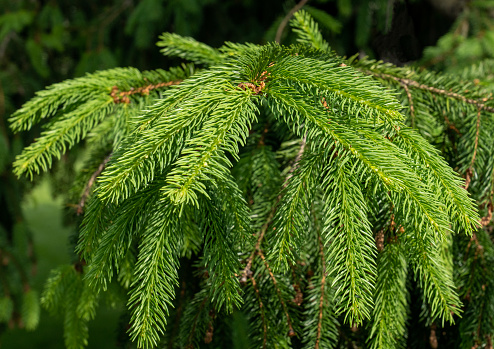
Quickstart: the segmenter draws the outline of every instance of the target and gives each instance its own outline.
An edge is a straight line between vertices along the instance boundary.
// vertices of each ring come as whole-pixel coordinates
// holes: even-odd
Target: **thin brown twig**
[[[265,349],[266,348],[267,338],[267,325],[265,320],[265,316],[264,307],[257,284],[253,276],[249,274],[249,279],[250,279],[253,285],[253,287],[256,293],[257,298],[259,302],[259,307],[261,311],[261,319],[263,327],[263,348]]]
[[[445,121],[448,127],[449,128],[456,132],[460,137],[461,135],[461,133],[456,127],[449,119],[445,113],[443,113]]]
[[[318,239],[320,250],[321,259],[322,265],[322,271],[321,290],[321,294],[319,302],[319,312],[317,330],[317,334],[316,338],[315,349],[319,349],[319,344],[321,336],[322,326],[323,311],[324,295],[324,291],[326,279],[326,267],[324,254],[323,243],[320,235],[318,235]]]
[[[111,90],[110,95],[112,97],[115,104],[123,103],[128,104],[131,102],[128,96],[135,94],[148,95],[152,90],[157,89],[162,87],[166,87],[179,84],[183,81],[181,80],[175,80],[173,81],[163,82],[156,84],[151,84],[137,88],[132,88],[128,91],[119,91],[118,86],[113,86]]]
[[[111,154],[109,154],[98,167],[96,171],[92,174],[84,189],[83,193],[79,202],[76,206],[76,211],[77,215],[81,215],[84,211],[84,207],[91,190],[91,189],[95,182],[97,177],[101,174],[109,160],[111,156]]]
[[[256,254],[256,252],[260,250],[260,246],[263,239],[267,230],[273,219],[276,212],[276,208],[282,197],[281,193],[277,198],[276,202],[272,207],[269,215],[267,219],[265,224],[261,227],[256,244],[249,257],[247,260],[246,266],[242,272],[240,282],[246,283],[248,277],[251,271],[252,264]],[[306,144],[306,136],[304,136],[302,140],[301,146],[294,160],[291,168],[288,173],[283,185],[283,190],[288,184],[290,179],[293,175],[293,173],[298,166],[298,164],[304,152]]]
[[[486,216],[481,218],[480,224],[485,227],[486,226],[489,224],[492,219],[493,215],[493,206],[492,202],[489,202],[488,207],[488,212]]]
[[[258,253],[269,273],[271,279],[273,283],[283,308],[285,315],[286,316],[289,328],[289,334],[287,334],[291,337],[296,335],[295,331],[294,331],[288,311],[288,310],[284,301],[281,294],[281,290],[279,289],[278,284],[274,275],[264,255],[260,249],[259,248]]]
[[[274,216],[276,209],[277,204],[280,200],[277,200],[276,204],[273,206],[265,224],[263,225],[261,229],[255,246],[251,254],[247,260],[246,266],[242,272],[240,282],[245,283],[247,279],[252,273],[251,269],[252,265],[256,252],[260,250],[260,246],[266,232]]]
[[[282,34],[284,29],[293,15],[303,7],[308,1],[309,0],[302,0],[296,5],[295,5],[283,19],[279,26],[278,26],[275,38],[276,43],[280,43]]]
[[[438,347],[438,341],[436,333],[436,325],[434,322],[430,327],[430,332],[429,339],[430,347],[433,349],[437,349]]]
[[[442,95],[459,100],[463,101],[463,102],[477,106],[479,109],[494,113],[494,107],[487,106],[484,102],[490,99],[486,98],[481,100],[477,100],[468,98],[458,93],[453,92],[422,84],[414,80],[401,78],[397,77],[387,74],[372,72],[367,72],[379,78],[387,80],[395,80],[403,86],[411,87],[415,88],[429,91],[437,94]]]

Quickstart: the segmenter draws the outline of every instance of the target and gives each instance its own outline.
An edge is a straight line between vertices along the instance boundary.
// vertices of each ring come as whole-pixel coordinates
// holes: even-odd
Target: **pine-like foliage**
[[[14,166],[18,176],[44,172],[67,150],[85,138],[93,157],[80,188],[79,213],[84,212],[76,250],[80,259],[74,267],[64,266],[54,272],[47,285],[41,302],[52,311],[64,310],[66,343],[69,348],[83,347],[87,342],[87,323],[94,315],[99,295],[124,291],[130,318],[128,334],[139,348],[152,348],[167,340],[168,347],[198,348],[209,343],[225,348],[231,312],[238,312],[248,320],[251,348],[336,348],[363,337],[373,349],[405,346],[411,289],[418,290],[427,324],[434,328],[453,324],[463,312],[460,329],[476,333],[463,347],[489,340],[493,328],[491,279],[479,269],[490,270],[492,243],[480,225],[485,225],[465,187],[491,216],[492,210],[493,162],[490,118],[494,105],[479,85],[462,83],[458,78],[400,68],[368,60],[345,60],[332,52],[308,14],[299,11],[291,22],[301,44],[286,46],[225,43],[219,50],[174,34],[163,34],[158,44],[165,54],[187,59],[204,68],[195,70],[192,65],[163,71],[140,72],[130,68],[105,71],[53,85],[40,93],[10,117],[14,131],[26,130],[49,116],[44,133],[18,156]],[[456,131],[448,138],[443,138],[444,128]],[[466,183],[457,173],[466,173]]]

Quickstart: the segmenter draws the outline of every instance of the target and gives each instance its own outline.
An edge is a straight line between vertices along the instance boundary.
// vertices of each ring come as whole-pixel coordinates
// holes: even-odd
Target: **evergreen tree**
[[[480,75],[493,64],[486,61],[455,76],[403,68],[364,58],[343,58],[334,53],[307,12],[297,11],[290,23],[300,42],[286,47],[273,42],[265,45],[228,43],[216,49],[187,37],[166,33],[159,38],[163,54],[193,62],[167,70],[140,71],[132,68],[115,68],[49,86],[11,116],[10,125],[15,132],[28,130],[48,117],[45,131],[14,160],[15,175],[30,177],[50,169],[54,161],[84,139],[90,157],[76,184],[77,212],[82,218],[76,249],[77,261],[54,270],[43,293],[42,304],[51,312],[63,312],[67,348],[79,348],[87,345],[87,324],[94,316],[101,297],[120,297],[126,301],[129,314],[122,327],[139,347],[231,347],[231,322],[246,320],[252,348],[331,348],[355,345],[381,349],[407,346],[407,330],[417,334],[427,326],[432,346],[439,331],[446,333],[462,348],[489,344],[494,330],[492,276],[493,245],[487,230],[492,216],[493,173],[492,115],[494,103],[480,79],[469,83],[470,74]],[[480,218],[475,200],[484,218]]]

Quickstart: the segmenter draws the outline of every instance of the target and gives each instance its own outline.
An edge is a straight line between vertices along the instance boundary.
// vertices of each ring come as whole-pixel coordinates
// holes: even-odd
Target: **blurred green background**
[[[39,183],[24,199],[22,203],[22,210],[28,229],[32,232],[37,260],[37,271],[32,280],[32,287],[41,291],[51,269],[61,264],[70,263],[71,248],[68,242],[73,226],[69,225],[63,225],[63,201],[61,197],[53,198],[52,193],[53,189],[49,178],[45,177]],[[1,337],[1,348],[47,348],[64,349],[63,332],[63,323],[62,318],[50,316],[46,311],[42,310],[38,328],[32,332],[18,327],[4,332]],[[116,332],[120,310],[107,307],[103,305],[99,310],[96,320],[90,323],[90,337],[89,348],[116,348],[115,342]]]

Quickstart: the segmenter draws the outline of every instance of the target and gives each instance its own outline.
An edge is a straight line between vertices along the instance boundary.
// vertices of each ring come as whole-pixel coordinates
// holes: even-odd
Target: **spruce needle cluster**
[[[463,82],[462,78],[398,67],[367,59],[343,58],[335,54],[319,32],[318,26],[306,12],[298,11],[290,23],[300,43],[288,46],[227,43],[218,49],[175,34],[163,33],[158,44],[164,54],[192,62],[173,69],[141,72],[133,68],[119,68],[91,74],[47,87],[10,117],[11,129],[22,132],[47,119],[42,135],[15,159],[15,174],[28,177],[49,170],[55,160],[84,140],[91,158],[81,176],[77,212],[83,216],[76,245],[77,262],[54,270],[43,293],[42,304],[48,311],[65,313],[65,341],[68,348],[83,348],[88,342],[87,322],[94,317],[100,297],[125,299],[128,312],[128,334],[139,348],[155,348],[170,342],[168,348],[198,348],[210,343],[222,346],[232,318],[241,313],[247,320],[252,348],[334,348],[346,345],[357,332],[372,349],[405,347],[411,291],[418,292],[427,324],[440,327],[460,321],[460,328],[475,332],[477,343],[493,332],[494,297],[493,278],[482,272],[492,270],[494,245],[483,228],[492,216],[494,184],[493,101],[481,84]],[[485,217],[480,219],[475,200]],[[468,79],[474,71],[466,71],[463,78]],[[478,294],[489,291],[489,299]]]

